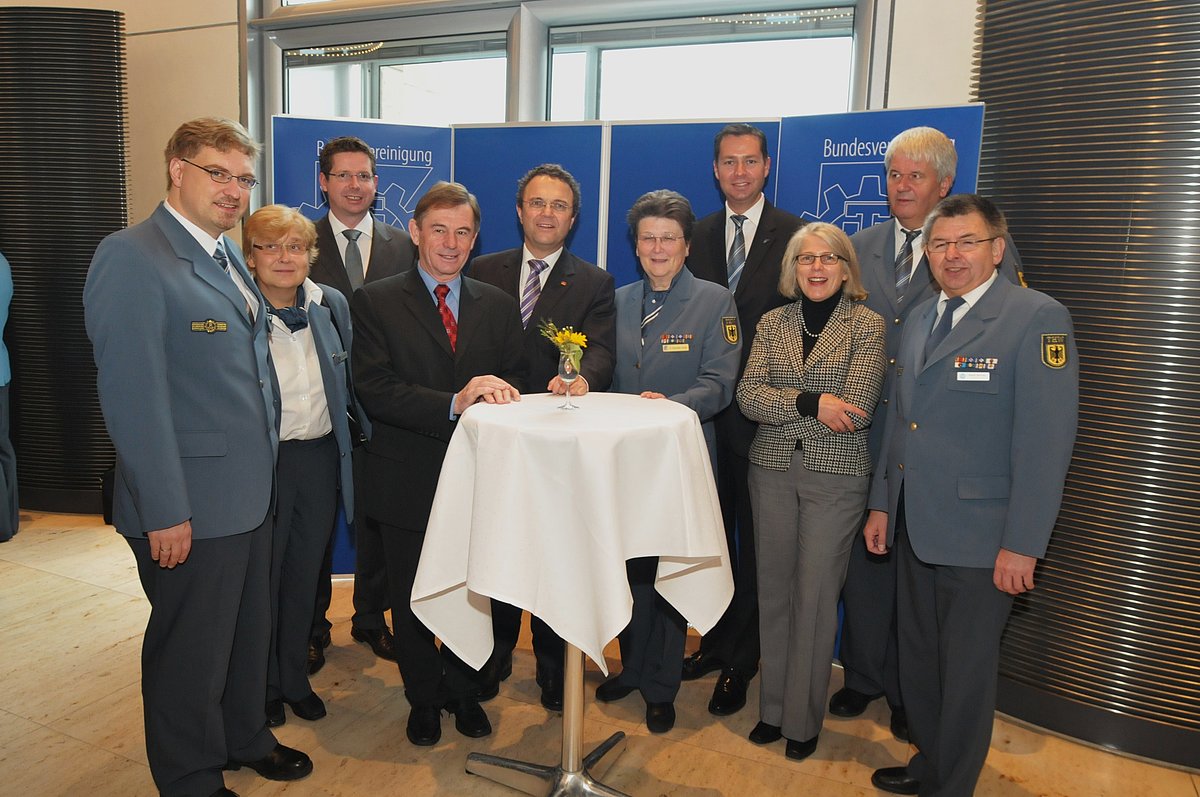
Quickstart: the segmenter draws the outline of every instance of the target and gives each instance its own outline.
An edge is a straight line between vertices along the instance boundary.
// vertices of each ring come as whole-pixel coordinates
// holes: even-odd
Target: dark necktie
[[[747,218],[743,215],[734,215],[730,216],[735,226],[735,234],[730,250],[727,263],[727,286],[731,292],[735,291],[746,261],[746,252],[743,225]]]
[[[531,319],[534,307],[540,296],[541,287],[540,274],[548,265],[544,260],[532,259],[528,261],[530,268],[522,293],[520,309],[523,328],[527,328]]]
[[[213,255],[213,258],[224,271],[232,276],[230,269],[230,264],[227,256],[225,252],[221,241],[218,241],[216,248]]]
[[[901,299],[911,278],[913,258],[914,258],[913,241],[921,234],[921,230],[906,230],[902,228],[902,231],[906,237],[898,255],[895,268],[896,299]]]
[[[437,308],[442,320],[443,325],[449,339],[451,350],[454,351],[456,346],[457,334],[458,325],[453,313],[446,302],[446,298],[450,290],[448,285],[440,284],[435,287],[434,292],[438,301]]]
[[[344,261],[346,270],[353,291],[363,286],[364,281],[364,274],[362,257],[357,241],[363,232],[355,229],[347,229],[341,233],[348,239]]]
[[[954,311],[966,301],[963,297],[959,296],[947,300],[940,319],[927,340],[925,348],[925,359],[928,360],[937,347],[948,335],[952,328]]]

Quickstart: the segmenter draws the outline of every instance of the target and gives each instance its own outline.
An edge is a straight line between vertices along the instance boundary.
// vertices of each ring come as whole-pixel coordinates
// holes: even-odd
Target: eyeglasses
[[[375,179],[375,175],[368,172],[358,172],[342,171],[334,173],[326,173],[328,177],[345,182],[347,182],[356,177],[359,182],[370,182]]]
[[[840,261],[845,261],[846,258],[831,252],[818,253],[820,254],[807,253],[803,253],[796,256],[796,263],[804,265],[811,265],[818,260],[823,265],[831,266],[836,264]]]
[[[993,236],[988,238],[978,239],[971,238],[958,240],[937,240],[933,241],[926,246],[926,251],[938,254],[946,253],[952,244],[960,253],[965,254],[971,253],[983,244],[997,239],[1001,236]]]
[[[268,244],[252,244],[253,248],[264,252],[273,256],[278,256],[284,251],[291,255],[300,255],[308,252],[308,247],[302,244],[294,243],[283,245],[276,243],[270,243]]]
[[[185,158],[180,158],[181,161],[207,172],[213,181],[222,184],[227,184],[236,179],[240,187],[246,190],[251,190],[260,182],[256,178],[249,176],[236,176],[224,169],[201,166]]]
[[[548,202],[541,198],[533,198],[525,201],[525,206],[530,209],[539,212],[544,211],[547,207],[556,214],[564,214],[572,210],[572,206],[562,200],[556,200]]]
[[[677,243],[685,240],[683,235],[668,234],[657,236],[649,234],[642,234],[637,237],[638,244],[652,247],[657,241],[664,247],[670,247]]]

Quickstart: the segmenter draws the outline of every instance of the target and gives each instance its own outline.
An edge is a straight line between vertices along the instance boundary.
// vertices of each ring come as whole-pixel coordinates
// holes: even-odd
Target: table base
[[[624,748],[626,740],[624,732],[616,732],[584,758],[582,770],[574,772],[566,771],[560,766],[545,766],[479,753],[469,753],[466,770],[527,794],[539,797],[583,797],[593,795],[597,797],[630,797],[624,793],[607,786],[592,777],[589,772],[606,754],[615,749],[618,756]]]

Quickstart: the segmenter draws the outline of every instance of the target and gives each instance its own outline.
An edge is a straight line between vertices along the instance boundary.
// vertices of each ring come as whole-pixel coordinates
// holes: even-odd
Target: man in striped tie
[[[564,244],[578,216],[581,202],[579,184],[571,174],[558,164],[542,164],[528,171],[517,183],[516,211],[523,230],[523,246],[478,257],[470,264],[470,276],[501,288],[520,303],[531,389],[563,393],[566,388],[557,375],[558,351],[537,329],[544,320],[561,327],[570,326],[587,336],[588,346],[571,392],[578,394],[608,388],[612,378],[615,342],[614,278],[606,271],[573,255]],[[536,617],[531,619],[534,652],[537,660],[536,676],[544,708],[558,712],[563,706],[563,640]],[[512,657],[520,629],[521,610],[493,600],[495,647],[492,658],[482,672],[481,698],[488,699],[498,692],[499,682],[511,673]]]
[[[888,204],[891,216],[852,236],[867,294],[866,305],[885,319],[889,365],[868,443],[872,459],[877,461],[882,443],[883,424],[902,327],[912,308],[939,291],[930,273],[921,231],[927,216],[953,186],[958,158],[953,142],[941,132],[931,127],[914,127],[897,134],[889,144],[884,158]],[[870,555],[860,539],[855,542],[843,591],[844,615],[840,654],[846,685],[830,699],[829,712],[837,717],[858,717],[875,698],[885,695],[891,711],[890,728],[897,738],[907,741],[907,723],[898,683],[895,615],[896,571],[895,557]],[[1008,235],[998,272],[1013,283],[1023,284],[1016,246]]]

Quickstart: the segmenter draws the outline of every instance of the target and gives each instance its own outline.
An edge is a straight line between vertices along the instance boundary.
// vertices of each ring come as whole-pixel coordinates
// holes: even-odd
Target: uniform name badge
[[[990,381],[991,371],[995,369],[998,363],[998,358],[979,356],[956,356],[954,363],[957,381],[963,382],[968,381],[978,381],[983,382]]]

